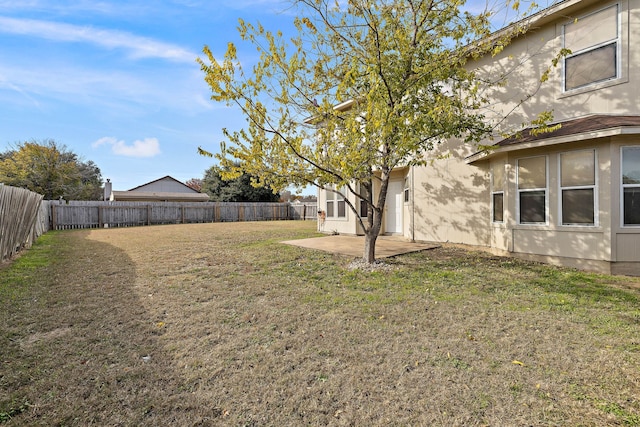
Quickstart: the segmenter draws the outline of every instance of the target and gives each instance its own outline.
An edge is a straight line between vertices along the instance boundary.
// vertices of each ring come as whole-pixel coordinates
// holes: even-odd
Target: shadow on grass
[[[181,398],[181,382],[159,340],[163,332],[163,323],[149,316],[135,291],[136,267],[125,252],[115,247],[86,238],[89,232],[62,232],[49,235],[37,244],[16,263],[0,271],[0,355],[0,422],[8,422],[12,425],[148,425],[171,424],[184,415],[180,409],[191,406]]]
[[[637,304],[640,300],[638,293],[631,290],[626,290],[619,287],[612,286],[612,282],[624,281],[626,278],[618,278],[611,276],[603,276],[577,271],[556,269],[552,267],[543,267],[538,269],[539,276],[534,283],[546,292],[564,294],[577,298],[597,302],[622,302],[632,304]]]

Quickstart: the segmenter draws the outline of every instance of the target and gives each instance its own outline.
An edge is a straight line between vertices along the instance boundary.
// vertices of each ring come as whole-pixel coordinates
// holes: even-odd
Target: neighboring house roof
[[[161,178],[133,188],[127,191],[111,191],[111,200],[122,201],[160,201],[183,202],[202,202],[210,200],[208,195],[197,191],[168,175]]]
[[[149,182],[133,188],[127,191],[146,191],[150,188],[155,188],[164,189],[168,187],[174,189],[178,192],[189,192],[198,193],[198,192],[185,184],[168,175],[166,176]]]
[[[468,164],[488,158],[496,153],[545,146],[624,134],[640,134],[640,116],[630,115],[590,115],[588,116],[557,123],[562,126],[555,131],[537,134],[532,132],[535,128],[528,128],[516,135],[502,140],[485,150],[476,153],[466,158]]]
[[[209,197],[207,194],[199,193],[160,192],[148,192],[138,191],[134,192],[130,191],[112,191],[112,200],[119,201],[159,201],[182,202],[204,202],[209,201]]]

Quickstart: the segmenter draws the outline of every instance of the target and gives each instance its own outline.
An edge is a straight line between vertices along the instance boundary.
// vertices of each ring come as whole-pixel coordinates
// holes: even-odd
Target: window
[[[327,186],[326,193],[326,216],[328,217],[346,218],[346,204],[343,196],[335,192],[335,186]]]
[[[360,193],[359,202],[359,213],[360,217],[367,217],[368,213],[368,209],[367,198],[366,190],[363,184],[359,184],[359,195]]]
[[[622,147],[622,190],[623,194],[622,201],[622,215],[623,225],[640,225],[640,147]]]
[[[408,177],[405,177],[404,182],[404,203],[409,203],[410,199],[410,188],[409,181]]]
[[[504,222],[504,182],[505,184],[504,167],[505,167],[503,163],[493,164],[492,163],[491,168],[492,214],[492,222]]]
[[[595,196],[596,192],[595,167],[595,152],[591,150],[569,152],[560,154],[560,201],[562,225],[595,225]]]
[[[548,221],[546,215],[547,209],[547,176],[546,157],[543,156],[527,158],[518,160],[517,173],[518,202],[519,224],[544,224]]]
[[[578,19],[563,26],[564,47],[570,50],[571,54],[567,55],[564,60],[564,90],[568,91],[595,83],[618,78],[619,45],[618,16],[618,6],[614,5]]]

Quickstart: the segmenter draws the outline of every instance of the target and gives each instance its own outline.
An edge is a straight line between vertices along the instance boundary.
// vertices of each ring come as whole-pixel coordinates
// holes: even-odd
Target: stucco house
[[[498,254],[509,254],[529,259],[607,273],[640,275],[640,102],[640,49],[634,48],[640,41],[640,0],[565,0],[531,17],[530,29],[515,40],[498,56],[483,58],[469,65],[486,73],[503,71],[514,58],[521,59],[522,66],[514,69],[507,85],[499,92],[492,94],[503,114],[527,93],[534,93],[524,108],[506,119],[513,125],[526,122],[542,111],[552,110],[556,122],[563,125],[554,132],[537,135],[526,130],[515,137],[485,142],[491,149],[481,151],[474,146],[453,139],[438,146],[429,165],[401,168],[393,172],[383,222],[383,233],[402,236],[417,241],[460,243],[484,248]],[[327,191],[319,191],[318,206],[326,211],[325,231],[361,235],[356,219],[339,196]],[[547,81],[540,86],[540,76],[563,47],[572,50],[552,71]]]
[[[110,181],[105,186],[105,200],[116,201],[157,202],[205,202],[209,201],[209,195],[199,192],[170,176],[166,176],[136,187],[126,191],[113,191]]]

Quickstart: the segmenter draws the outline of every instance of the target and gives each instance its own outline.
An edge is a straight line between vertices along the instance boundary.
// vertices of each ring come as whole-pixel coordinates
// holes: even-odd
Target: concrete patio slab
[[[335,235],[312,238],[284,241],[281,243],[329,252],[354,257],[362,257],[364,249],[364,236],[355,236]],[[385,258],[412,252],[433,249],[439,246],[434,244],[418,243],[408,241],[392,236],[381,236],[377,239],[376,246],[376,258]]]

